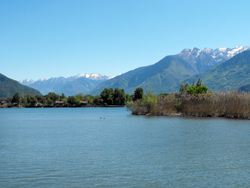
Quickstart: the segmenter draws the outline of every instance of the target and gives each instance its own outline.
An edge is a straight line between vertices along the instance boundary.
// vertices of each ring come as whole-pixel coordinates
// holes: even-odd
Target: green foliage
[[[151,91],[153,90],[147,90],[145,96],[144,94],[141,102],[142,107],[143,106],[146,107],[147,114],[148,113],[154,112],[154,110],[157,104],[157,96]]]
[[[34,107],[37,102],[38,104],[38,101],[36,97],[32,95],[27,95],[27,100],[28,106],[33,107]]]
[[[72,106],[78,106],[80,104],[80,100],[76,98],[78,97],[75,96],[69,96],[67,101],[69,105],[70,104]]]
[[[62,99],[65,99],[66,97],[64,93],[63,92],[60,98]]]
[[[131,101],[127,101],[125,105],[126,105],[127,109],[131,110],[132,112],[136,112],[135,111],[134,107],[135,109],[136,105],[131,99]],[[135,114],[136,114],[137,113],[135,113]]]
[[[60,99],[60,95],[57,94],[53,92],[51,92],[47,94],[46,97],[46,98],[50,98],[54,103],[55,101]]]
[[[84,93],[80,93],[74,96],[76,97],[78,101],[84,101],[85,99],[84,95],[82,94]]]
[[[93,100],[93,104],[96,105],[100,105],[102,103],[101,100],[100,96],[95,96]]]
[[[102,94],[100,94],[102,101],[103,99],[103,103],[107,105],[112,105],[113,103],[113,95],[114,93],[113,88],[108,88],[110,89],[106,88],[100,93]]]
[[[80,102],[83,101],[88,101],[88,104],[91,105],[96,106],[105,104],[106,105],[124,105],[127,101],[131,101],[132,99],[130,95],[125,94],[124,90],[122,89],[117,88],[114,90],[111,88],[108,89],[106,87],[101,94],[101,96],[97,96],[87,95],[85,96],[81,93],[74,96],[70,96],[67,98],[63,93],[61,97],[55,93],[51,92],[44,96],[40,95],[32,96],[34,95],[23,95],[21,99],[18,93],[8,99],[8,102],[11,101],[15,103],[21,102],[22,105],[26,107],[39,107],[43,106],[46,107],[50,107],[54,106],[54,102],[58,100],[63,102],[64,106],[80,106]],[[59,104],[55,104],[56,107]],[[37,104],[37,103],[42,103],[38,105]]]
[[[144,93],[143,88],[137,87],[134,92],[134,101],[139,100],[143,98],[143,91]]]
[[[46,100],[46,97],[45,97],[41,95],[36,95],[36,97],[39,103],[43,103],[44,104]]]
[[[47,97],[45,102],[45,106],[51,106],[53,104],[53,100],[49,97]]]
[[[202,82],[200,78],[195,85],[194,83],[187,89],[187,93],[190,94],[202,94],[207,93],[208,89],[208,87],[204,85],[202,85]]]
[[[113,104],[116,105],[124,105],[125,103],[125,93],[123,89],[115,88],[113,95]]]
[[[29,106],[28,105],[27,98],[25,97],[24,96],[21,100],[22,105],[25,107]]]
[[[125,103],[131,101],[132,101],[133,97],[131,95],[127,94],[125,94]]]
[[[88,96],[84,96],[86,97],[84,98],[86,102],[87,100],[89,104],[93,104],[94,98],[95,97],[91,95],[86,95]]]
[[[19,93],[16,93],[13,97],[11,102],[14,103],[15,103],[19,104],[21,99],[19,95]]]

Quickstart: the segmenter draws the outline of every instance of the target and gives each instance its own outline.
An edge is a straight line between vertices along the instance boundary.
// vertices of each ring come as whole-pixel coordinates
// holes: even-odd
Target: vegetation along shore
[[[132,101],[127,103],[127,107],[131,110],[134,115],[176,116],[195,117],[222,117],[240,119],[250,119],[250,93],[239,91],[233,90],[235,91],[217,92],[209,91],[207,87],[203,85],[201,80],[198,80],[197,84],[193,83],[190,87],[188,84],[182,84],[179,90],[179,93],[154,95],[151,91],[147,91],[140,100]]]
[[[201,117],[222,117],[240,119],[250,119],[250,93],[236,90],[230,91],[212,92],[214,91],[209,90],[207,86],[203,85],[200,79],[198,81],[190,86],[188,83],[181,85],[178,93],[156,95],[151,90],[147,90],[145,93],[141,87],[136,88],[133,95],[125,94],[124,89],[112,88],[106,88],[97,96],[79,94],[74,96],[70,96],[66,97],[64,94],[60,95],[51,92],[46,95],[24,95],[20,96],[17,92],[13,97],[7,98],[2,98],[0,101],[1,108],[40,107],[108,107],[125,106],[131,111],[133,115],[167,116]]]
[[[109,89],[105,88],[100,94],[96,96],[79,94],[72,96],[67,97],[62,93],[61,95],[51,92],[46,95],[33,95],[27,94],[23,95],[19,95],[17,92],[13,97],[0,99],[0,107],[5,108],[14,108],[33,107],[31,108],[38,107],[106,107],[110,106],[114,107],[119,106],[124,106],[127,101],[133,100],[133,96],[126,94],[123,89],[117,89],[119,88],[114,89],[110,88]]]

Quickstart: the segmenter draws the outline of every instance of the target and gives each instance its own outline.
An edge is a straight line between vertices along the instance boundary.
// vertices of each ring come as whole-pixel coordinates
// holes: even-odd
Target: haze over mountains
[[[20,83],[40,91],[44,95],[50,92],[54,92],[61,95],[63,93],[68,96],[75,95],[79,93],[97,95],[105,88],[123,88],[126,93],[132,94],[136,87],[141,87],[145,90],[152,89],[156,94],[178,92],[181,83],[191,83],[201,78],[206,85],[212,90],[217,91],[222,89],[225,90],[237,89],[242,86],[250,84],[250,80],[248,79],[250,63],[249,47],[238,46],[234,48],[221,48],[213,49],[205,48],[201,50],[197,48],[182,50],[179,54],[167,56],[158,62],[152,65],[135,69],[123,74],[114,77],[110,77],[96,73],[88,74],[81,74],[67,78],[61,77],[45,79],[40,79],[36,81],[29,79],[22,80]],[[9,95],[13,93],[8,91]]]

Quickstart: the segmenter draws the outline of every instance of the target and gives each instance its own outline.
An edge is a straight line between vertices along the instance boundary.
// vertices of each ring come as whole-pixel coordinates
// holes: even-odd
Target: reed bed
[[[155,96],[151,95],[144,98],[135,102],[130,102],[127,106],[132,112],[132,114],[139,115],[162,115],[185,116],[208,117],[224,117],[231,118],[250,119],[250,93],[243,92],[239,91],[227,91],[225,92],[220,92],[201,94],[190,95],[172,94]],[[150,100],[153,96],[155,100]]]

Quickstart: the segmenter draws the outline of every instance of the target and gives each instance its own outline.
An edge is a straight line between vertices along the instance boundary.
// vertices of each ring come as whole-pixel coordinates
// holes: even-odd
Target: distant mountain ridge
[[[64,78],[71,81],[75,80],[79,78],[86,78],[92,80],[106,80],[111,78],[112,77],[108,77],[108,76],[97,73],[93,73],[89,74],[90,73],[85,73],[83,74],[79,74],[74,76],[68,77],[67,78],[63,77],[47,78],[41,78],[35,81],[34,80],[29,78],[27,79],[23,79],[19,81],[21,84],[25,85],[29,85],[34,83],[38,81],[46,81],[50,79],[53,79]]]
[[[83,93],[85,94],[99,84],[104,81],[108,80],[109,78],[108,76],[97,73],[93,73],[89,74],[87,73],[83,73],[85,74],[79,74],[75,76],[67,77],[69,78],[60,77],[45,79],[43,78],[36,81],[34,81],[31,79],[24,79],[19,82],[23,84],[36,89],[40,91],[43,95],[47,94],[50,92],[54,92],[58,94],[60,94],[64,93],[66,96],[75,95],[79,93]]]
[[[123,74],[114,77],[110,77],[96,73],[88,74],[86,73],[66,78],[62,77],[46,79],[40,79],[36,81],[30,80],[23,80],[22,83],[38,90],[45,94],[49,92],[55,92],[59,94],[64,93],[67,95],[74,95],[81,92],[84,94],[91,94],[98,95],[105,88],[116,88],[116,87],[125,89],[125,92],[132,94],[136,87],[141,87],[145,89],[152,89],[156,94],[162,93],[177,92],[176,85],[180,85],[181,82],[191,76],[199,75],[207,72],[211,69],[229,60],[233,57],[245,51],[250,50],[250,47],[238,46],[234,48],[219,47],[215,49],[205,48],[202,50],[195,48],[182,50],[179,54],[167,56],[158,62],[152,65],[135,69]]]
[[[165,93],[178,92],[176,85],[180,85],[181,81],[193,75],[193,76],[200,73],[203,73],[216,66],[228,60],[238,54],[250,49],[250,47],[238,46],[234,48],[223,48],[223,47],[215,49],[204,48],[203,51],[197,48],[189,49],[185,49],[177,55],[167,56],[155,64],[145,67],[141,67],[130,71],[124,74],[113,79],[107,80],[91,90],[91,94],[97,94],[101,92],[104,88],[114,88],[116,87],[125,89],[126,92],[132,94],[136,87],[141,87],[145,89],[151,89],[157,94],[161,93]]]
[[[250,49],[250,47],[238,46],[234,48],[219,47],[221,48],[212,49],[210,48],[205,48],[201,50],[197,48],[189,49],[185,49],[180,53],[176,55],[182,58],[188,62],[196,69],[198,73],[202,73],[217,65],[226,61],[238,54],[242,53],[242,52]]]
[[[4,98],[12,97],[15,93],[19,93],[19,95],[28,94],[35,95],[39,95],[42,94],[38,91],[34,89],[27,86],[25,86],[14,80],[9,78],[4,75],[0,73],[0,98],[6,97]]]

